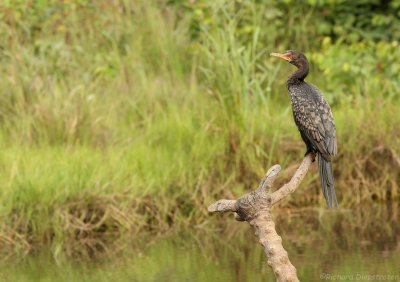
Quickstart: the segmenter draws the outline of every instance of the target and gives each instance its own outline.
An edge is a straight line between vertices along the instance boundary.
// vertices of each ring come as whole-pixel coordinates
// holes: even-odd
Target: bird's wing
[[[309,84],[306,95],[300,98],[304,100],[300,103],[300,107],[293,108],[293,112],[296,123],[300,130],[303,131],[310,141],[327,160],[332,156],[337,155],[336,130],[331,109],[318,90],[315,86]]]

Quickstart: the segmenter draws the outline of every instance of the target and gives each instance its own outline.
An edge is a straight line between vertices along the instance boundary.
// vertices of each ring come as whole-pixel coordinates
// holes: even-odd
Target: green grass
[[[135,234],[146,231],[161,232],[171,229],[199,224],[207,218],[206,206],[217,198],[237,196],[255,185],[268,167],[278,162],[286,169],[300,162],[305,149],[292,119],[285,81],[293,67],[270,59],[267,53],[293,48],[290,42],[276,43],[279,38],[270,26],[263,26],[265,19],[250,0],[243,12],[236,14],[230,5],[223,1],[211,6],[209,13],[217,22],[216,26],[201,25],[196,38],[191,31],[191,14],[161,2],[140,1],[131,7],[130,1],[104,2],[95,5],[77,2],[39,1],[33,8],[25,4],[2,4],[1,42],[0,87],[0,184],[0,244],[7,250],[24,252],[45,244],[50,245],[55,253],[66,250],[75,244],[96,248],[98,241],[102,244],[126,234]],[[375,73],[375,67],[355,68],[358,62],[375,62],[374,51],[380,49],[379,59],[388,62],[400,56],[393,44],[349,47],[325,40],[319,48],[313,45],[307,52],[313,65],[309,81],[319,86],[332,105],[338,133],[339,157],[333,162],[340,205],[345,208],[364,202],[393,200],[398,198],[400,176],[397,162],[400,144],[396,137],[400,126],[397,72],[396,63],[383,73]],[[313,168],[297,194],[280,206],[284,207],[325,206],[320,190],[317,171]],[[251,28],[243,34],[241,18],[251,18]],[[282,172],[281,182],[289,178],[292,169]],[[350,70],[342,65],[353,61]]]

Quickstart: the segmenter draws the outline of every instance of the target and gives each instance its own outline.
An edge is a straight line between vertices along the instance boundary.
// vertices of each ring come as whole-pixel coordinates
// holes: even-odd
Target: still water
[[[191,230],[177,234],[165,235],[154,240],[147,240],[132,239],[134,243],[120,247],[117,251],[112,249],[106,254],[100,254],[94,259],[54,259],[45,253],[29,256],[22,259],[13,258],[1,261],[0,281],[140,281],[275,281],[271,270],[267,265],[267,260],[250,227],[245,223],[235,222],[229,215],[216,215],[200,226],[194,226]],[[374,205],[366,207],[332,211],[322,210],[276,211],[275,216],[278,232],[283,237],[284,245],[292,262],[296,267],[301,281],[400,281],[400,225],[398,219],[399,209],[397,205]]]

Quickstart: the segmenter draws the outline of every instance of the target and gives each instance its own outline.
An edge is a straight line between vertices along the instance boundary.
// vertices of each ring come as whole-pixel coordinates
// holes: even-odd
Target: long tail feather
[[[323,193],[329,208],[332,208],[332,204],[336,207],[338,207],[338,204],[335,191],[333,174],[331,162],[325,160],[322,155],[318,152],[318,162],[319,172]]]

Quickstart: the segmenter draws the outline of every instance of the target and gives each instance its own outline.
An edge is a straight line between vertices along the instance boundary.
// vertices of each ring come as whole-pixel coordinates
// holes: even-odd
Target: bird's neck
[[[297,70],[289,76],[287,82],[288,86],[290,85],[299,83],[303,82],[305,78],[308,74],[309,70],[308,64],[302,64]]]

